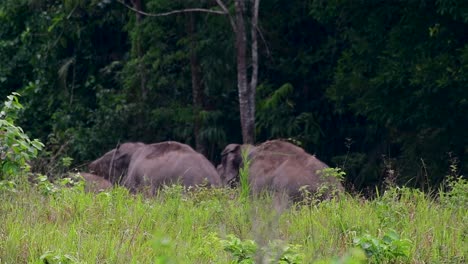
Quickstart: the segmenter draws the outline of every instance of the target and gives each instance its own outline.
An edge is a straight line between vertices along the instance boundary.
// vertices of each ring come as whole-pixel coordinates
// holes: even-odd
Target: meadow
[[[428,193],[404,187],[391,187],[370,201],[357,195],[345,194],[331,200],[319,202],[312,198],[305,204],[292,205],[279,199],[266,196],[259,197],[243,196],[238,189],[208,189],[184,190],[179,186],[164,188],[155,198],[129,194],[125,188],[117,188],[96,194],[85,192],[82,183],[68,180],[52,183],[44,177],[34,184],[3,181],[0,185],[0,263],[349,263],[463,263],[467,262],[468,242],[468,182],[463,179],[452,180],[442,189]]]

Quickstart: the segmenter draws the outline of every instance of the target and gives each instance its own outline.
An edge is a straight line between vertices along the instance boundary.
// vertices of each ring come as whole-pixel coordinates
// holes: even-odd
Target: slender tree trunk
[[[203,141],[200,136],[200,130],[201,124],[199,116],[200,111],[203,109],[203,91],[202,76],[201,68],[196,49],[195,30],[195,13],[188,13],[188,24],[187,28],[189,36],[190,58],[190,63],[192,86],[192,98],[194,110],[194,127],[195,147],[197,151],[201,153],[206,155],[206,148]]]
[[[250,85],[250,94],[249,92],[250,97],[249,99],[252,104],[251,108],[252,114],[255,119],[255,103],[256,90],[258,78],[258,51],[257,32],[258,26],[259,6],[260,0],[252,0],[253,4],[252,5],[251,31],[251,59],[252,69]],[[254,121],[254,128],[255,126],[255,120]]]
[[[235,15],[236,19],[235,28],[235,35],[236,41],[235,45],[237,54],[237,75],[238,89],[240,112],[241,126],[243,142],[245,144],[255,144],[255,118],[254,113],[255,104],[250,100],[252,99],[251,94],[252,90],[248,81],[247,72],[247,40],[244,16],[245,9],[244,0],[235,0]]]
[[[144,54],[141,43],[141,28],[140,28],[143,17],[141,13],[137,12],[135,14],[136,16],[137,38],[135,42],[137,55],[139,62],[138,61],[138,66],[140,77],[140,85],[141,99],[146,102],[148,92],[146,86],[147,80],[146,73],[143,61],[142,62]],[[133,0],[133,5],[135,9],[139,11],[143,11],[142,0]]]

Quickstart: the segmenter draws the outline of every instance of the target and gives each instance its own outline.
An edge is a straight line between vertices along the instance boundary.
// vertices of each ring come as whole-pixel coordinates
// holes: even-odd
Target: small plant
[[[283,241],[279,240],[275,240],[269,244],[267,248],[264,249],[266,255],[270,255],[268,259],[268,263],[291,264],[298,264],[303,263],[304,256],[301,252],[303,246],[299,245],[288,244],[284,245]]]
[[[11,181],[4,180],[2,181],[0,181],[0,191],[5,190],[9,191],[16,192],[16,184],[15,182],[10,180]]]
[[[410,255],[410,251],[412,243],[409,239],[405,239],[401,238],[396,231],[390,229],[381,239],[368,234],[358,237],[353,238],[353,244],[359,247],[364,250],[367,256],[371,262],[380,263],[386,260],[389,261],[394,261],[398,259],[403,259],[408,260]]]
[[[285,244],[280,240],[276,240],[271,242],[259,251],[264,255],[266,262],[264,263],[294,264],[303,263],[303,255],[300,251],[302,247],[299,245]],[[221,240],[224,250],[231,253],[235,258],[232,263],[236,263],[251,264],[255,263],[255,257],[258,252],[258,247],[255,241],[251,240],[241,240],[233,234],[227,236],[227,240]]]
[[[36,185],[40,192],[44,195],[52,195],[58,192],[59,189],[51,182],[49,180],[47,176],[39,174],[36,178],[37,182],[37,185]]]
[[[325,180],[323,184],[318,188],[317,193],[315,198],[319,198],[318,199],[325,196],[331,196],[331,197],[335,196],[338,192],[339,191],[334,184],[330,184],[326,179],[333,178],[337,179],[338,182],[343,182],[345,177],[346,173],[339,168],[324,168],[324,169],[317,171],[317,173],[320,177],[321,178]]]
[[[449,190],[445,191],[440,191],[440,202],[445,206],[455,209],[459,208],[460,209],[464,209],[468,208],[468,180],[463,178],[463,176],[456,177],[452,176],[449,176],[446,181],[446,184]]]
[[[254,257],[257,250],[257,244],[252,240],[245,240],[243,241],[234,235],[230,234],[232,235],[228,235],[226,240],[222,240],[220,241],[223,246],[224,250],[231,253],[235,257],[235,261],[232,263],[244,263],[242,264],[254,263]]]
[[[60,254],[52,251],[48,251],[41,256],[40,259],[44,264],[72,264],[79,263],[77,259],[74,257],[68,254]]]
[[[339,181],[341,182],[344,181],[344,180],[346,173],[339,168],[325,168],[321,170],[320,170],[317,172],[320,176],[321,178],[326,179],[331,177],[335,178]]]
[[[0,113],[0,163],[1,167],[0,174],[0,179],[6,179],[10,177],[14,177],[18,175],[29,171],[29,166],[28,162],[37,156],[38,152],[45,146],[37,139],[32,140],[25,134],[21,127],[15,125],[14,122],[17,118],[18,113],[22,106],[18,100],[19,93],[13,93],[8,96]]]
[[[63,157],[61,160],[62,166],[65,168],[69,168],[71,165],[73,161],[73,158],[66,156],[67,157]]]

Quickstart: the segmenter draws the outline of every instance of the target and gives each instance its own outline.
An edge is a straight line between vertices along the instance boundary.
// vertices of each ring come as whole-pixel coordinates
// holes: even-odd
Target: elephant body
[[[218,168],[223,184],[231,184],[239,181],[239,169],[243,166],[242,155],[242,151],[246,152],[247,157],[249,161],[249,183],[251,188],[254,193],[258,193],[264,190],[268,190],[285,193],[290,197],[295,200],[302,198],[303,188],[313,194],[319,193],[321,189],[327,191],[322,195],[327,196],[330,194],[328,190],[333,190],[342,191],[343,187],[337,178],[319,174],[321,170],[329,167],[313,155],[306,153],[303,149],[288,142],[277,140],[268,141],[256,146],[248,145],[231,144],[226,147],[222,154],[222,163]]]
[[[85,191],[89,192],[93,192],[96,193],[110,189],[113,186],[111,182],[105,179],[104,178],[94,174],[80,172],[81,177],[85,180]]]
[[[165,185],[179,183],[187,187],[199,185],[220,186],[221,182],[219,175],[213,165],[201,154],[197,152],[187,145],[172,141],[164,142],[146,145],[142,143],[126,143],[119,147],[105,154],[104,156],[90,164],[90,170],[99,170],[95,173],[103,173],[111,182],[121,184],[134,192],[140,190],[150,190],[153,194],[160,186]],[[106,176],[106,171],[110,171]]]

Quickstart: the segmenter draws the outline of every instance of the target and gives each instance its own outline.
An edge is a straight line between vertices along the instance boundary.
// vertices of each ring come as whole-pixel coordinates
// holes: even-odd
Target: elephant
[[[324,198],[328,198],[334,191],[340,192],[344,190],[343,186],[337,178],[323,174],[319,171],[329,167],[313,155],[309,154],[299,147],[283,140],[271,140],[256,146],[249,145],[231,144],[225,147],[221,155],[222,159],[221,163],[217,168],[224,185],[233,186],[239,182],[239,171],[243,166],[243,152],[249,161],[248,178],[249,186],[254,194],[267,190],[285,194],[294,201],[299,201],[305,198],[304,195],[306,190],[311,194],[317,194]]]
[[[175,183],[180,183],[186,187],[203,185],[212,186],[221,186],[221,180],[214,166],[201,154],[194,150],[188,145],[172,141],[151,144],[135,143],[126,143],[108,152],[103,156],[90,164],[89,169],[95,173],[108,179],[114,184],[120,184],[126,187],[133,192],[141,190],[149,190],[151,194],[155,193],[157,189],[164,185]]]
[[[111,150],[106,153],[101,157],[90,163],[88,167],[91,172],[100,176],[108,180],[113,184],[120,184],[123,178],[127,173],[128,167],[133,154],[140,148],[146,146],[144,143],[138,142],[130,142],[128,143],[119,144],[116,148]]]
[[[111,182],[97,175],[88,173],[80,172],[81,173],[77,173],[85,180],[85,191],[88,192],[92,192],[96,193],[110,189],[113,186]]]

